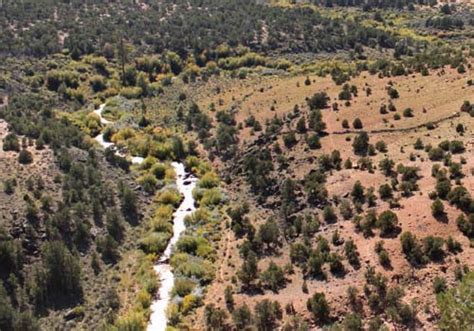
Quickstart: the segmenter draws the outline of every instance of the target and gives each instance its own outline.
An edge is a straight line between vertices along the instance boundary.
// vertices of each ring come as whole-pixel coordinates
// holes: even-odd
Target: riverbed
[[[192,194],[193,190],[196,186],[197,178],[185,170],[184,164],[177,162],[171,162],[176,174],[176,185],[178,190],[183,198],[180,205],[173,215],[173,234],[164,252],[154,265],[154,269],[160,281],[159,289],[157,295],[151,303],[151,314],[149,323],[147,329],[149,331],[165,331],[168,321],[166,311],[170,301],[175,279],[171,266],[169,262],[173,249],[175,245],[186,228],[184,219],[188,215],[195,211],[195,201]],[[93,112],[100,117],[100,124],[109,125],[114,123],[107,120],[102,117],[102,113],[105,107],[105,103]],[[114,147],[113,143],[104,141],[102,133],[94,139],[104,148]],[[135,164],[139,164],[144,161],[143,157],[136,156],[132,156],[131,161]]]

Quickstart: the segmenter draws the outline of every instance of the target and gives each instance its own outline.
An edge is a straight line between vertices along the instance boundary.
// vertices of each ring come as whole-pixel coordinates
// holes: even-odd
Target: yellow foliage
[[[116,143],[130,139],[134,137],[135,135],[135,131],[131,128],[126,127],[121,129],[111,137],[112,142]]]
[[[137,301],[138,299],[138,302],[141,306],[141,308],[145,308],[146,309],[150,307],[152,298],[150,294],[150,293],[147,292],[146,289],[142,289],[138,294]]]
[[[139,169],[142,170],[148,170],[152,168],[157,162],[157,160],[156,158],[152,156],[149,156],[144,159],[144,161],[140,164]]]
[[[167,180],[174,181],[176,178],[176,173],[174,169],[172,168],[168,168],[167,170],[166,168],[165,175],[165,180]]]
[[[192,294],[187,294],[183,299],[181,306],[181,310],[183,314],[187,314],[188,313],[193,309],[198,306],[199,302],[199,300],[196,296]]]
[[[181,197],[178,191],[174,189],[168,189],[168,190],[160,192],[159,191],[155,197],[155,201],[162,204],[167,204],[175,206],[175,207],[178,206],[181,200]]]
[[[173,325],[177,323],[179,321],[180,317],[179,309],[177,305],[173,303],[170,303],[167,308],[166,314],[170,324]]]
[[[117,331],[140,330],[146,330],[147,320],[143,312],[129,312],[124,316],[119,318],[116,323]]]
[[[202,188],[207,188],[207,189],[211,188],[216,187],[218,186],[220,181],[218,176],[215,172],[211,171],[209,171],[202,176],[198,183],[198,186]]]
[[[214,206],[220,204],[222,200],[222,195],[219,189],[217,188],[213,188],[211,189],[207,189],[202,196],[202,197],[199,201],[200,204],[204,206]]]

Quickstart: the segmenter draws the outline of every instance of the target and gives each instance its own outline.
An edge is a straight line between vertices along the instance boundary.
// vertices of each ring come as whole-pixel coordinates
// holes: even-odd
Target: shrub
[[[423,243],[424,253],[425,253],[427,257],[434,261],[440,261],[444,257],[445,253],[443,250],[444,240],[439,237],[429,236],[425,238],[424,237]]]
[[[301,117],[298,121],[296,127],[297,132],[300,133],[305,133],[307,129],[306,126],[306,124],[305,117]]]
[[[474,214],[470,214],[466,220],[466,218],[462,213],[456,220],[457,226],[460,231],[466,236],[470,239],[474,238]]]
[[[383,141],[377,141],[375,145],[375,147],[379,152],[383,153],[387,152],[387,146],[385,142]]]
[[[172,296],[177,295],[183,298],[187,295],[192,293],[193,289],[196,287],[196,283],[192,280],[185,278],[177,278],[175,281],[174,286],[172,292]]]
[[[347,240],[345,244],[344,249],[346,257],[349,263],[357,270],[360,266],[359,253],[357,252],[357,248],[353,240]]]
[[[286,147],[289,148],[293,147],[297,142],[297,140],[295,135],[293,132],[289,132],[291,133],[288,133],[283,136],[283,140]]]
[[[323,132],[326,128],[326,124],[323,122],[322,115],[321,111],[318,109],[314,109],[309,113],[308,122],[308,127],[312,130],[318,133]]]
[[[446,241],[446,245],[448,250],[453,253],[461,252],[462,251],[462,247],[460,242],[457,241],[450,236],[448,236],[448,238]]]
[[[148,174],[146,175],[144,175],[138,178],[138,182],[141,187],[146,191],[144,192],[150,193],[148,194],[154,193],[157,186],[158,182],[154,175]]]
[[[473,202],[472,198],[470,194],[465,187],[461,186],[457,186],[452,190],[448,193],[447,198],[450,204],[454,205],[463,210],[467,210],[473,207],[471,207]]]
[[[461,105],[461,110],[462,112],[466,112],[470,113],[473,108],[473,105],[469,102],[471,101],[466,100],[465,102],[464,100],[462,107]]]
[[[424,147],[422,140],[419,138],[418,138],[415,143],[414,145],[414,149],[418,150],[422,150]]]
[[[211,330],[220,330],[224,329],[225,323],[226,325],[227,314],[225,311],[219,308],[215,308],[215,304],[209,304],[205,306],[204,311],[204,317],[206,325],[206,329]]]
[[[218,188],[211,188],[213,189],[208,189],[204,191],[204,193],[200,199],[199,198],[199,203],[204,206],[215,206],[219,204],[220,204],[223,199],[221,192]]]
[[[22,149],[19,154],[18,157],[18,159],[19,163],[24,164],[29,164],[33,162],[33,155],[28,150],[24,149]]]
[[[446,291],[447,289],[446,279],[441,277],[436,276],[433,281],[433,289],[435,294],[438,294]]]
[[[170,232],[171,234],[171,227],[172,227],[170,222],[172,218],[173,212],[173,207],[170,205],[159,205],[155,211],[154,215],[151,221],[151,228],[153,231],[162,232]]]
[[[328,223],[332,223],[336,221],[337,219],[337,217],[335,213],[333,208],[329,205],[328,205],[324,207],[323,212],[323,219]]]
[[[440,148],[447,152],[450,148],[450,144],[449,140],[445,140],[441,142],[440,142],[438,146]]]
[[[345,269],[343,263],[342,265],[341,257],[336,253],[331,253],[328,257],[329,265],[331,273],[335,275],[342,275],[345,273]]]
[[[128,99],[135,99],[139,98],[142,94],[143,92],[142,88],[138,87],[123,87],[120,92],[120,94],[124,97]]]
[[[392,174],[394,165],[394,161],[386,157],[379,162],[379,167],[385,176],[389,176]]]
[[[313,95],[307,102],[311,110],[318,109],[323,109],[328,107],[328,102],[330,99],[326,92],[318,92]]]
[[[46,84],[48,89],[54,91],[58,91],[58,90],[62,84],[66,87],[71,88],[77,88],[79,85],[79,77],[77,73],[69,71],[49,70],[46,76]]]
[[[442,180],[438,180],[435,187],[436,189],[437,194],[439,198],[444,199],[446,198],[451,190],[451,184],[449,180],[447,179],[440,179]]]
[[[360,315],[351,313],[346,315],[343,322],[343,326],[344,330],[356,331],[360,331],[364,330],[363,325],[362,319]]]
[[[3,150],[6,151],[20,151],[20,144],[17,135],[13,133],[8,133],[3,140]]]
[[[445,330],[469,330],[472,326],[472,289],[474,285],[474,273],[470,271],[463,279],[457,287],[439,294],[437,297],[437,302],[440,313],[439,328]]]
[[[174,189],[168,189],[157,193],[156,198],[155,196],[155,201],[162,204],[168,204],[172,205],[176,207],[178,206],[181,200],[181,198],[178,191]]]
[[[431,148],[429,152],[428,151],[428,156],[431,161],[441,161],[444,156],[444,150],[438,147],[434,147],[436,148]]]
[[[171,258],[170,263],[171,265],[177,273],[185,277],[191,278],[195,277],[204,283],[211,281],[214,277],[215,269],[211,262],[190,255],[185,253],[175,253]]]
[[[285,280],[284,271],[272,261],[264,272],[261,273],[260,278],[264,286],[275,292],[277,292],[279,288],[283,287],[285,284]]]
[[[131,312],[126,314],[126,315],[119,318],[118,319],[115,323],[118,330],[141,330],[146,324],[146,323],[145,319],[142,313],[138,312]]]
[[[351,192],[351,196],[352,196],[354,202],[363,203],[365,202],[365,189],[359,180],[357,181],[356,181]]]
[[[324,278],[325,276],[324,272],[322,268],[324,263],[324,258],[320,255],[322,254],[312,254],[307,263],[307,265],[308,275],[314,278]]]
[[[389,267],[391,265],[391,261],[389,255],[387,251],[383,246],[383,241],[378,241],[375,246],[375,250],[378,255],[380,264],[385,267]]]
[[[353,121],[353,125],[354,129],[362,129],[363,127],[362,121],[358,118],[357,118]]]
[[[382,236],[386,236],[391,234],[397,229],[398,225],[398,218],[396,214],[389,210],[388,210],[381,213],[377,221],[377,227],[381,230],[381,234]]]
[[[272,302],[268,299],[264,299],[255,305],[255,323],[258,330],[271,330],[276,329],[276,321],[282,318],[282,311],[280,305],[277,300]]]
[[[343,200],[340,205],[340,212],[342,217],[346,220],[350,219],[353,215],[353,212],[349,201],[347,200]]]
[[[208,172],[201,177],[198,183],[198,187],[208,189],[213,188],[219,186],[220,181],[218,175],[214,172]]]
[[[244,303],[243,305],[235,309],[232,313],[232,318],[237,330],[245,330],[252,324],[253,320],[252,314],[248,306]]]
[[[140,249],[142,249],[145,253],[150,254],[160,254],[165,250],[169,240],[171,236],[170,233],[158,232],[154,232],[147,235],[147,236],[140,240],[139,245]]]
[[[444,206],[441,200],[438,198],[432,203],[431,207],[432,215],[435,217],[440,217],[444,215]]]
[[[393,195],[391,186],[388,184],[382,184],[379,188],[379,193],[380,197],[382,200],[386,200],[391,199]]]
[[[449,148],[451,152],[451,153],[455,154],[462,153],[466,150],[465,149],[464,145],[462,141],[461,141],[454,140],[450,142]]]
[[[231,285],[227,285],[224,291],[224,299],[227,307],[231,310],[233,309],[234,303],[233,293],[233,289]]]
[[[369,138],[367,133],[366,132],[362,132],[357,136],[356,136],[353,142],[352,146],[355,154],[358,155],[366,155],[367,153],[368,148],[369,144]]]
[[[330,308],[328,303],[326,300],[324,293],[315,293],[312,297],[307,300],[307,308],[317,322],[323,324],[329,320],[330,316]]]
[[[399,98],[399,93],[395,88],[391,87],[389,87],[388,91],[387,91],[389,96],[391,99],[395,99]]]
[[[414,265],[419,265],[424,263],[426,259],[423,255],[422,251],[421,246],[414,235],[410,232],[405,232],[401,235],[400,239],[402,247],[402,250],[406,257],[409,262]]]
[[[319,137],[317,134],[312,134],[307,137],[307,143],[309,148],[315,150],[313,149],[317,149],[321,148],[321,145]]]
[[[270,218],[263,224],[260,227],[257,234],[258,238],[262,241],[262,243],[266,244],[268,248],[279,245],[281,243],[279,242],[280,232],[279,227],[274,219]]]
[[[3,184],[4,188],[4,192],[9,195],[13,194],[15,190],[16,185],[17,185],[16,179],[12,178],[14,179],[9,179],[5,180]]]
[[[166,171],[168,168],[165,164],[161,163],[156,163],[156,159],[153,157],[147,157],[145,160],[140,166],[143,169],[150,169],[150,173],[156,178],[161,180],[165,178]]]
[[[101,76],[99,75],[95,75],[90,78],[89,82],[93,91],[97,93],[98,92],[100,92],[106,89],[106,83],[105,79]]]
[[[413,117],[414,115],[413,109],[409,108],[406,108],[403,112],[403,116],[406,117]]]

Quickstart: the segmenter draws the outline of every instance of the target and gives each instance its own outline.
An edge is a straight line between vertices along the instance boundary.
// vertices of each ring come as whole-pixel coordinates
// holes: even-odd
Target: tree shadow
[[[397,226],[393,229],[393,230],[388,233],[380,234],[381,239],[382,238],[389,239],[393,239],[398,237],[402,230],[401,227]]]
[[[449,223],[449,220],[446,213],[442,213],[444,214],[434,216],[437,221],[442,223],[447,224]]]

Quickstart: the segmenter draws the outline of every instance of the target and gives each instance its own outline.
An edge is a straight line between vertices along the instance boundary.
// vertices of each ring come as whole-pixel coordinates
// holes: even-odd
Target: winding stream
[[[161,331],[166,329],[167,322],[166,311],[170,298],[170,293],[174,284],[174,278],[169,261],[172,251],[172,249],[177,242],[180,236],[186,229],[184,220],[187,215],[195,211],[195,202],[192,193],[198,179],[186,172],[183,163],[172,162],[174,168],[177,176],[176,184],[179,191],[183,197],[183,199],[179,207],[173,215],[173,235],[168,244],[163,254],[154,267],[155,272],[160,276],[160,288],[158,292],[158,297],[153,302],[151,306],[151,315],[149,324],[147,330],[152,331]]]
[[[157,296],[151,304],[151,312],[150,321],[147,328],[148,331],[165,331],[167,324],[166,310],[171,297],[171,291],[174,285],[175,278],[169,263],[173,248],[186,228],[184,219],[189,214],[195,211],[195,201],[192,194],[193,190],[196,186],[197,178],[186,171],[184,165],[178,162],[171,162],[176,174],[176,185],[178,190],[183,197],[183,199],[179,207],[173,214],[173,234],[163,254],[155,264],[154,269],[160,280],[160,286]],[[102,117],[102,113],[106,104],[101,104],[99,108],[93,111],[100,117],[100,123],[106,125],[114,123]],[[105,148],[113,146],[113,143],[104,141],[102,133],[94,138],[99,144]],[[136,156],[132,158],[132,163],[139,164],[143,162],[144,158]]]

